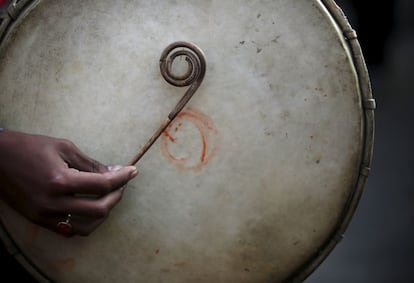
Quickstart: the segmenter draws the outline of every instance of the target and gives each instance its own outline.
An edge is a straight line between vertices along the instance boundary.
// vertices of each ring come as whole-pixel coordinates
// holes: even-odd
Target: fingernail
[[[130,174],[131,178],[133,178],[137,176],[138,175],[138,171],[136,167],[134,166],[130,166],[130,167],[132,171]]]

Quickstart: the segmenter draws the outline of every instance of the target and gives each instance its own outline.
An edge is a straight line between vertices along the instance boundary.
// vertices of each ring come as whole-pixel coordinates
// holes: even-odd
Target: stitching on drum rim
[[[8,3],[8,6],[0,10],[0,50],[9,32],[12,28],[15,23],[19,20],[21,15],[22,15],[32,7],[39,3],[42,0],[13,0]]]

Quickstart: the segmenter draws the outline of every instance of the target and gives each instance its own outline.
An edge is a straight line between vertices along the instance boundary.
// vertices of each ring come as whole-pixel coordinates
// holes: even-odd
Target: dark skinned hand
[[[120,200],[127,183],[139,173],[134,166],[105,166],[85,155],[71,141],[46,136],[30,134],[12,131],[2,131],[0,135],[0,196],[6,203],[32,222],[56,232],[57,223],[65,220],[70,212],[71,216],[70,222],[74,231],[68,236],[77,235],[86,236],[93,232],[108,216],[111,210]]]

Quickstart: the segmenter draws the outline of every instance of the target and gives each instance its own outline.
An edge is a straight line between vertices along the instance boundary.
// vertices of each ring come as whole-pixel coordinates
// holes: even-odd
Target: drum
[[[141,174],[130,183],[121,200],[104,223],[88,237],[65,238],[30,223],[3,202],[0,206],[1,236],[9,251],[39,282],[301,282],[319,266],[341,239],[356,209],[370,169],[374,132],[374,107],[368,74],[357,37],[346,18],[332,0],[293,1],[289,0],[231,1],[212,0],[138,1],[122,0],[53,0],[15,0],[4,3],[1,15],[0,86],[0,125],[5,128],[69,139],[90,156],[106,164],[127,164],[144,145],[188,90],[196,90],[160,131],[153,144],[137,163]],[[161,55],[167,46],[177,41],[191,43],[205,56],[204,79],[197,86],[177,87],[166,81],[160,71]],[[177,77],[183,77],[193,65],[188,56],[181,54],[185,47],[179,47],[177,56],[167,64]]]

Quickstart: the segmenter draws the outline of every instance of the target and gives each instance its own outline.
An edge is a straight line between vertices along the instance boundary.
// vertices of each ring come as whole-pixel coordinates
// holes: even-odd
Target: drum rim
[[[375,128],[375,118],[374,114],[376,106],[372,93],[371,85],[368,70],[356,32],[352,27],[345,15],[341,9],[334,0],[316,0],[324,6],[333,21],[342,32],[350,52],[358,83],[363,114],[362,121],[362,148],[359,174],[356,180],[354,189],[352,190],[336,226],[331,234],[318,250],[294,273],[284,282],[302,282],[314,272],[330,254],[343,237],[350,223],[358,205],[371,169],[374,142]],[[12,31],[41,0],[11,0],[5,8],[0,7],[0,52]],[[37,268],[18,246],[9,234],[4,224],[0,221],[0,239],[3,243],[8,253],[31,275],[40,282],[51,282],[43,272]]]
[[[362,149],[359,174],[355,184],[356,184],[348,200],[336,226],[331,235],[316,253],[295,273],[285,282],[302,282],[316,270],[329,255],[336,246],[342,240],[356,210],[365,187],[365,185],[371,169],[374,142],[375,126],[375,116],[374,114],[376,107],[375,99],[373,98],[369,74],[359,41],[358,40],[356,31],[352,27],[341,8],[338,6],[334,0],[320,0],[342,32],[351,53],[352,61],[357,75],[360,94],[360,100],[363,112],[362,134]]]

